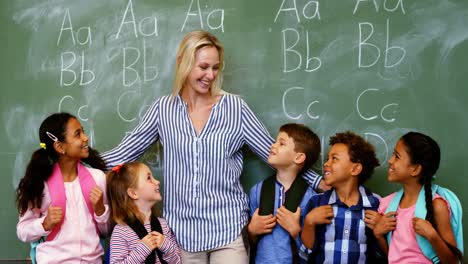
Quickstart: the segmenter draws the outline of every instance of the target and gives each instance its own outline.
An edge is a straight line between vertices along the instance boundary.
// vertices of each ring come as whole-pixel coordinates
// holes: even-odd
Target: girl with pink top
[[[378,211],[381,215],[379,220],[375,222],[374,233],[381,248],[388,253],[389,263],[433,263],[422,251],[417,239],[417,235],[427,240],[441,263],[458,263],[462,258],[461,252],[456,247],[455,237],[450,222],[450,207],[446,200],[437,194],[432,195],[431,182],[439,166],[440,160],[440,149],[437,143],[430,137],[416,132],[409,132],[400,138],[389,161],[388,180],[392,182],[399,182],[403,187],[402,192],[394,193],[382,198]],[[427,212],[425,219],[415,217],[416,205],[421,192],[421,201],[425,201],[425,205]],[[396,194],[401,197],[397,210],[385,213]],[[366,215],[366,223],[372,222],[380,216],[372,215]],[[387,244],[386,234],[392,231],[391,238]]]
[[[173,233],[164,218],[158,217],[157,211],[155,205],[162,200],[160,189],[160,182],[154,178],[150,169],[144,164],[140,162],[132,162],[115,166],[108,174],[108,181],[107,192],[109,196],[113,220],[117,223],[112,232],[110,243],[110,264],[142,263],[151,264],[159,263],[164,264],[177,264],[181,263],[181,259],[180,250]]]
[[[106,188],[106,181],[105,174],[101,171],[105,168],[105,164],[96,151],[88,147],[88,138],[78,120],[73,116],[67,113],[56,113],[46,118],[42,123],[39,130],[40,148],[33,153],[25,174],[16,191],[16,202],[20,217],[17,226],[17,237],[24,242],[32,242],[43,241],[37,245],[35,254],[30,257],[38,263],[101,263],[104,252],[99,235],[107,235],[108,229],[109,209],[105,192]]]

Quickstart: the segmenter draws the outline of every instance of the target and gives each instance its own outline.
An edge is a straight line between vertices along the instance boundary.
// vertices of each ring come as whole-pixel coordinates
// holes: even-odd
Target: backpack
[[[276,177],[275,176],[271,176],[264,180],[262,186],[260,194],[259,215],[264,215],[273,214],[274,210]],[[289,189],[286,194],[284,205],[288,210],[292,212],[296,212],[297,208],[300,204],[309,186],[306,180],[300,176],[297,176]],[[296,243],[294,238],[290,237],[290,245],[293,259],[293,263],[298,263],[298,252]],[[251,252],[251,261],[255,261],[256,249],[256,245],[253,245]],[[258,236],[258,242],[262,237],[264,236]]]
[[[45,241],[49,241],[54,239],[56,235],[60,230],[62,224],[65,217],[66,209],[66,200],[65,189],[63,180],[61,172],[58,164],[55,164],[51,175],[46,182],[49,192],[51,199],[51,205],[58,206],[62,207],[63,216],[62,221],[55,226],[52,230],[48,236],[41,237],[39,240],[30,243],[31,248],[30,251],[30,258],[33,264],[37,264],[36,257],[36,249],[39,244]],[[91,190],[96,184],[94,179],[86,167],[80,162],[78,164],[78,176],[80,183],[81,189],[87,205],[89,211],[91,215],[94,215],[94,211],[91,204],[89,200],[89,194]],[[96,221],[94,221],[96,227],[96,231],[99,236],[99,232]],[[101,244],[104,245],[103,240],[101,240]]]
[[[140,239],[143,239],[148,233],[144,226],[138,219],[130,220],[127,219],[126,223],[137,235]],[[153,252],[156,252],[158,258],[161,264],[167,264],[167,263],[163,258],[163,252],[156,248],[150,254],[145,260],[145,263],[150,264],[156,263],[155,262],[155,257]],[[163,234],[162,228],[160,223],[156,216],[155,217],[152,213],[150,220],[151,226],[151,230],[159,232],[161,234]]]
[[[438,194],[446,200],[450,204],[451,217],[450,222],[456,241],[457,247],[463,255],[464,244],[463,246],[463,239],[462,216],[463,213],[460,201],[454,193],[448,189],[432,183],[432,195]],[[427,239],[416,233],[416,238],[419,246],[426,257],[430,259],[434,263],[439,263],[440,261],[430,243]],[[421,188],[416,204],[414,216],[420,218],[425,219],[427,214],[425,198],[425,192],[424,188]],[[397,210],[401,199],[403,195],[403,190],[399,190],[395,195],[387,208],[385,213]],[[392,232],[387,233],[387,241],[389,245],[391,241]]]

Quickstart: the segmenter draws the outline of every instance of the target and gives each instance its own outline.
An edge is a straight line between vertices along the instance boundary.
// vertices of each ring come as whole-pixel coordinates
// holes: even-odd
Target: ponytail
[[[54,161],[49,156],[46,149],[40,148],[33,153],[30,161],[26,169],[25,176],[21,180],[16,191],[16,205],[20,215],[23,215],[29,207],[34,208],[41,208],[42,203],[44,183],[52,173]]]

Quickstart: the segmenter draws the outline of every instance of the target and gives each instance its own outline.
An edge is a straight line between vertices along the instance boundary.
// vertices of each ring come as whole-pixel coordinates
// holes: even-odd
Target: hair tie
[[[120,173],[120,170],[124,164],[120,164],[118,165],[113,168],[112,167],[112,171],[117,172],[115,173]]]
[[[40,148],[44,149],[45,151],[46,147],[46,144],[41,142],[40,144]]]

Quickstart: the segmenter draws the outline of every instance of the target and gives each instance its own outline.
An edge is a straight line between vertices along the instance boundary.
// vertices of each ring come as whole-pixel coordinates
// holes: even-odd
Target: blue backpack
[[[434,184],[432,186],[432,195],[434,196],[436,193],[445,199],[450,204],[451,218],[450,222],[456,240],[457,248],[461,251],[462,255],[464,247],[463,242],[462,213],[463,214],[461,203],[455,194],[450,190]],[[416,234],[416,238],[419,246],[426,257],[430,259],[434,263],[440,263],[439,259],[429,241],[422,236]],[[425,191],[422,187],[417,200],[414,216],[420,218],[425,219],[427,214],[425,198]],[[391,201],[385,213],[396,211],[403,195],[403,190],[399,190],[395,195]],[[388,232],[387,239],[388,245],[391,242],[392,232]]]
[[[32,242],[30,244],[31,249],[30,250],[30,257],[32,264],[36,264],[36,248],[38,245],[39,244],[45,241],[45,237],[41,237],[38,241]]]

